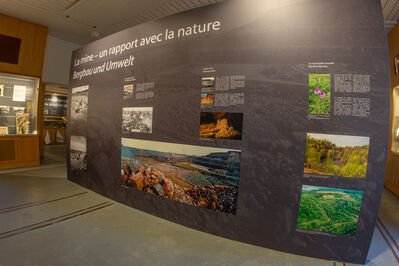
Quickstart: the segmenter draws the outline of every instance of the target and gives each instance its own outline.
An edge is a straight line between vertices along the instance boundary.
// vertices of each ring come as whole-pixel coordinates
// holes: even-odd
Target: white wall
[[[46,83],[51,83],[63,85],[69,85],[69,77],[72,51],[82,46],[76,43],[68,42],[48,35],[47,41],[44,62],[42,76],[42,81]]]

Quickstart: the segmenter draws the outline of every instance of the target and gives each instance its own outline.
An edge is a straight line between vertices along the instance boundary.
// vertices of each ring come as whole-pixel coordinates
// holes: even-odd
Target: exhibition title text
[[[163,32],[139,38],[104,49],[97,54],[90,54],[74,60],[74,67],[82,66],[82,65],[93,62],[97,59],[102,59],[108,56],[120,56],[133,49],[155,44],[170,40],[201,34],[208,32],[220,30],[221,26],[220,20],[201,24],[194,24],[191,26],[184,27],[174,30],[166,28]],[[100,65],[88,68],[84,68],[78,71],[74,71],[73,78],[81,80],[82,78],[104,72],[133,66],[135,58],[132,54],[127,57],[119,60],[109,60]]]

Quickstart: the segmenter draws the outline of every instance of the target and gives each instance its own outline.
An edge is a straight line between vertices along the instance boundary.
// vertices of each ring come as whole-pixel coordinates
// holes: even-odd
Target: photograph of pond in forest
[[[368,159],[369,143],[369,137],[351,136],[341,135],[323,134],[307,133],[304,169],[304,174],[310,174],[329,175],[345,177],[351,177],[362,178],[366,177]]]
[[[191,205],[202,207],[220,212],[236,214],[237,202],[238,184],[240,173],[240,150],[188,145],[163,142],[142,140],[127,138],[122,138],[121,155],[121,180],[122,186],[135,189]]]
[[[342,234],[350,236],[355,236],[360,210],[363,195],[363,191],[341,189],[303,185],[302,188],[300,204],[297,221],[297,228],[334,234]]]
[[[309,74],[309,103],[308,110],[309,114],[322,115],[330,115],[331,85],[331,74]]]

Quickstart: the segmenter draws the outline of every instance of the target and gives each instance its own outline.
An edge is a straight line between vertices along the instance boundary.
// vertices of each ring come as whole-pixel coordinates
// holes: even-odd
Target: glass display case
[[[38,99],[39,79],[37,78],[25,76],[0,73],[0,135],[27,134],[37,134],[37,111]]]
[[[393,89],[393,102],[394,100],[393,109],[393,132],[392,136],[393,136],[392,142],[392,146],[391,151],[397,153],[399,153],[399,87],[397,87]]]

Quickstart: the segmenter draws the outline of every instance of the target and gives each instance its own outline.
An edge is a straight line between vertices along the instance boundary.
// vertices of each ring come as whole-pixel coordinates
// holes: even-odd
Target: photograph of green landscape
[[[368,158],[369,144],[369,137],[323,134],[308,133],[306,141],[306,149],[304,167],[304,173],[309,174],[328,175],[345,177],[364,178],[366,175]]]
[[[237,204],[238,183],[240,174],[240,159],[241,151],[237,150],[211,147],[199,146],[153,141],[142,140],[126,138],[122,138],[121,157],[121,182],[123,187],[135,189],[191,205],[205,208],[220,212],[236,214]]]
[[[331,85],[331,74],[309,74],[309,105],[308,110],[309,114],[322,115],[330,115]]]
[[[297,222],[297,228],[334,234],[341,234],[349,236],[355,236],[363,193],[362,191],[340,189],[303,185],[302,188],[300,204]]]

